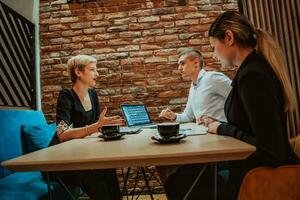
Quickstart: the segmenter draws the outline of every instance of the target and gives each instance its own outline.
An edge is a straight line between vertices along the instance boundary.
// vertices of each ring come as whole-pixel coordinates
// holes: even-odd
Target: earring
[[[81,80],[80,76],[79,78],[78,76],[78,80]]]

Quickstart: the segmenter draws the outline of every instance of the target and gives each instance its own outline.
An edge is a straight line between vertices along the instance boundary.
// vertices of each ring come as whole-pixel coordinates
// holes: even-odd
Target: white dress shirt
[[[225,101],[228,95],[231,90],[231,80],[227,76],[220,72],[208,71],[201,69],[198,76],[196,84],[192,83],[190,88],[189,93],[187,104],[184,112],[180,114],[176,114],[176,122],[190,122],[203,115],[207,115],[215,118],[221,121],[227,122],[224,111],[224,107]]]

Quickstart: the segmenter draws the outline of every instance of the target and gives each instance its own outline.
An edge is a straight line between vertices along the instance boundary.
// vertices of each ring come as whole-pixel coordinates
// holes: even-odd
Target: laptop
[[[154,123],[152,121],[148,111],[145,105],[141,104],[122,104],[121,107],[122,112],[126,123],[128,127],[123,127],[121,128],[121,132],[131,132],[137,131],[142,129],[140,128],[157,128],[157,125]]]

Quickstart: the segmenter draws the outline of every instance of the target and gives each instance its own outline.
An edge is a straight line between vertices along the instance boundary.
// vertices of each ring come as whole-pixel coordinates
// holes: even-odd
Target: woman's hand
[[[120,124],[120,125],[124,124],[124,119],[119,116],[106,117],[107,107],[105,107],[105,108],[101,113],[98,121],[99,127],[102,127],[103,125],[116,124]]]
[[[204,126],[208,127],[208,132],[210,133],[217,134],[217,130],[219,126],[221,123],[216,119],[212,117],[205,115],[203,115],[196,119],[196,122],[199,124],[205,125]]]

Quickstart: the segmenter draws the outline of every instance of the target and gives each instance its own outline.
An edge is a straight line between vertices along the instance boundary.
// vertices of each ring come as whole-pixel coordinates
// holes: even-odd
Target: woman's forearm
[[[101,126],[100,124],[96,122],[96,123],[83,127],[77,128],[71,128],[65,131],[59,135],[59,138],[61,142],[64,142],[72,139],[83,138],[94,133],[98,131],[98,127],[99,129]]]

